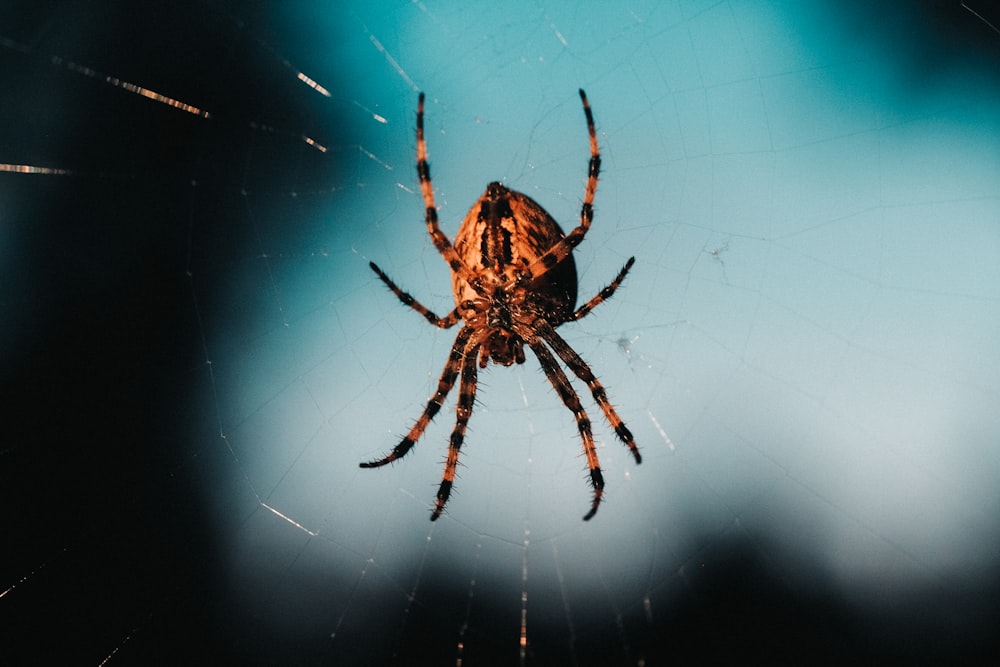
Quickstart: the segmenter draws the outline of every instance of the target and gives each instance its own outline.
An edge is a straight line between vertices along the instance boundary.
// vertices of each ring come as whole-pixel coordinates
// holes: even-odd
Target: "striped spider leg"
[[[493,181],[461,222],[453,243],[440,229],[429,168],[424,130],[424,95],[420,93],[417,114],[417,169],[425,210],[425,224],[434,246],[451,268],[455,309],[440,318],[393,282],[375,263],[369,266],[401,302],[438,328],[449,328],[462,321],[436,389],[407,435],[384,458],[360,464],[364,468],[380,467],[403,457],[412,449],[458,380],[459,385],[455,425],[451,433],[444,471],[430,520],[440,518],[452,491],[461,449],[475,400],[478,370],[491,362],[504,366],[525,363],[524,345],[530,346],[542,369],[566,407],[574,414],[588,467],[593,494],[591,506],[584,520],[594,517],[602,500],[605,486],[590,421],[559,360],[587,385],[594,399],[617,436],[639,464],[642,460],[632,435],[611,404],[605,390],[587,364],[555,330],[563,323],[580,320],[617,291],[635,261],[630,257],[613,281],[576,310],[577,276],[572,250],[583,240],[593,221],[593,205],[600,169],[600,156],[592,112],[584,90],[580,90],[590,142],[590,160],[579,224],[567,235],[547,212],[531,198]]]

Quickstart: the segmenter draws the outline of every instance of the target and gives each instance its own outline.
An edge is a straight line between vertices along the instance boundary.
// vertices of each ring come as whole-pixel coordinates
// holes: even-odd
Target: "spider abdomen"
[[[566,236],[559,225],[543,208],[528,196],[507,188],[499,182],[492,182],[461,223],[453,244],[459,256],[474,275],[487,277],[485,283],[493,282],[496,288],[511,288],[506,298],[545,315],[552,327],[562,323],[572,314],[577,298],[577,278],[574,259],[570,254],[526,286],[515,286],[518,275]],[[479,298],[479,293],[457,272],[452,278],[455,301],[458,306]]]

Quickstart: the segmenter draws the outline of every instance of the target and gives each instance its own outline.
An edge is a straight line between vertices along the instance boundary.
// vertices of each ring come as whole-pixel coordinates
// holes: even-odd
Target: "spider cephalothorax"
[[[642,461],[632,435],[611,405],[603,388],[581,357],[554,331],[560,324],[580,319],[615,292],[635,260],[630,258],[613,281],[576,311],[577,279],[572,250],[582,241],[591,224],[600,160],[592,114],[584,90],[580,91],[589,133],[591,154],[585,195],[579,223],[567,236],[551,216],[530,198],[493,181],[464,218],[452,244],[439,228],[429,170],[423,127],[424,95],[419,96],[417,119],[417,169],[425,205],[425,219],[431,239],[452,270],[452,284],[456,306],[445,318],[438,317],[393,283],[373,262],[370,267],[404,304],[414,309],[434,325],[446,329],[463,320],[435,393],[412,429],[386,457],[360,466],[380,467],[406,455],[437,413],[461,372],[456,423],[450,441],[445,470],[431,519],[438,519],[450,495],[466,427],[472,411],[477,383],[477,367],[485,368],[490,361],[503,366],[525,363],[524,345],[530,347],[565,405],[574,413],[583,444],[595,497],[585,520],[594,516],[602,499],[604,486],[589,419],[566,375],[549,348],[590,388],[592,395],[616,433],[638,463]]]

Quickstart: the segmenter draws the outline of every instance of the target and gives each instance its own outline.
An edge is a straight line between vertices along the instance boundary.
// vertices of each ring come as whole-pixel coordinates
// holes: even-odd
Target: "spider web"
[[[0,51],[8,91],[2,146],[5,423],[11,435],[2,450],[7,552],[0,582],[4,653],[17,662],[43,662],[58,651],[86,664],[232,659],[260,663],[658,664],[672,658],[743,660],[749,655],[949,659],[996,653],[1000,495],[1000,359],[999,24],[983,4],[942,2],[873,11],[860,3],[771,6],[734,2],[643,3],[602,9],[540,3],[463,5],[181,2],[136,8],[130,3],[27,2],[2,11]],[[441,521],[427,521],[453,419],[454,396],[404,461],[374,472],[356,466],[391,449],[432,394],[455,333],[435,330],[398,303],[366,266],[371,259],[439,315],[451,308],[449,271],[426,236],[415,172],[414,117],[418,89],[427,91],[427,137],[442,226],[449,235],[491,179],[536,198],[568,230],[578,215],[589,153],[576,88],[588,90],[604,159],[593,228],[576,253],[582,299],[599,291],[632,254],[637,263],[619,292],[584,320],[559,330],[602,380],[641,448],[644,464],[636,467],[576,381],[592,420],[607,484],[607,501],[592,522],[581,522],[590,500],[575,424],[535,363],[483,371],[455,493]],[[40,627],[59,640],[36,642]]]

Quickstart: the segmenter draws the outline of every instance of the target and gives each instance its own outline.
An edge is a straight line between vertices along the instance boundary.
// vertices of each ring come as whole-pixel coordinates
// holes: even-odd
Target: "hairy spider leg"
[[[585,195],[580,214],[580,224],[561,240],[527,267],[525,281],[528,282],[556,266],[583,240],[592,223],[593,215],[593,203],[595,196],[600,168],[600,156],[592,111],[584,91],[580,88],[579,92],[584,110],[588,129],[591,155],[589,163]]]
[[[435,247],[448,264],[452,272],[456,273],[473,287],[477,293],[482,294],[481,280],[461,259],[447,236],[440,230],[429,166],[427,159],[427,150],[424,132],[424,93],[420,92],[418,100],[417,123],[417,169],[421,190],[425,205],[425,219],[427,228]]]
[[[569,345],[546,321],[536,321],[538,330],[544,339],[576,376],[586,383],[592,393],[595,402],[599,405],[610,425],[618,437],[629,449],[637,464],[641,463],[641,456],[630,431],[616,412],[607,397],[606,391],[603,386],[580,356]]]
[[[420,303],[408,293],[404,291],[395,284],[374,262],[370,262],[370,267],[377,275],[399,299],[403,304],[411,308],[420,314],[431,324],[440,328],[446,329],[451,327],[462,319],[457,307],[442,319]]]
[[[405,456],[421,436],[428,425],[443,405],[444,401],[454,385],[455,380],[465,357],[466,348],[473,331],[468,327],[462,327],[457,335],[449,356],[439,380],[437,390],[429,400],[423,412],[406,436],[394,448],[388,455],[381,459],[360,464],[360,468],[373,468],[385,465]]]
[[[544,373],[576,420],[588,466],[594,494],[591,510],[582,518],[587,521],[595,515],[603,498],[604,481],[592,433],[592,426],[576,392],[552,350],[575,375],[586,383],[615,433],[630,450],[638,464],[641,458],[631,433],[612,407],[603,387],[580,356],[555,331],[554,326],[583,318],[618,289],[634,262],[631,257],[610,284],[568,316],[560,315],[552,324],[542,317],[530,323],[520,320],[513,322],[512,331],[532,348]],[[380,460],[359,464],[364,468],[383,466],[404,456],[415,444],[438,411],[461,373],[455,424],[451,436],[443,474],[430,520],[436,520],[443,511],[452,491],[462,445],[474,404],[477,386],[477,359],[493,328],[474,318],[458,332],[439,380],[437,390],[408,434],[390,453]],[[425,206],[425,222],[435,247],[449,265],[454,275],[466,282],[480,297],[460,304],[442,319],[400,288],[373,262],[371,268],[403,304],[415,310],[430,323],[440,328],[449,328],[462,319],[459,308],[470,308],[481,314],[475,304],[493,295],[492,291],[474,271],[462,261],[455,247],[440,230],[428,163],[423,123],[424,96],[421,92],[417,112],[417,169]],[[526,266],[522,264],[517,287],[527,289],[532,281],[559,265],[585,237],[593,218],[593,205],[600,168],[600,157],[593,117],[586,95],[581,88],[580,95],[587,122],[591,155],[579,225]],[[571,308],[573,303],[566,303],[559,307]]]
[[[467,425],[472,413],[477,387],[477,358],[481,344],[474,338],[465,346],[456,412],[456,423],[451,434],[443,477],[436,498],[435,507],[430,517],[431,521],[436,521],[442,513],[451,493],[458,463],[460,450],[463,443]]]
[[[599,305],[611,297],[616,291],[623,281],[634,262],[634,257],[630,257],[629,259],[613,281],[596,295],[575,311],[566,321],[575,321],[583,318]]]
[[[594,490],[594,497],[590,511],[582,518],[589,521],[596,513],[603,496],[604,482],[589,419],[566,375],[544,343],[536,338],[533,342],[529,343],[543,370],[565,405],[573,413],[576,420],[589,470],[591,484]]]

